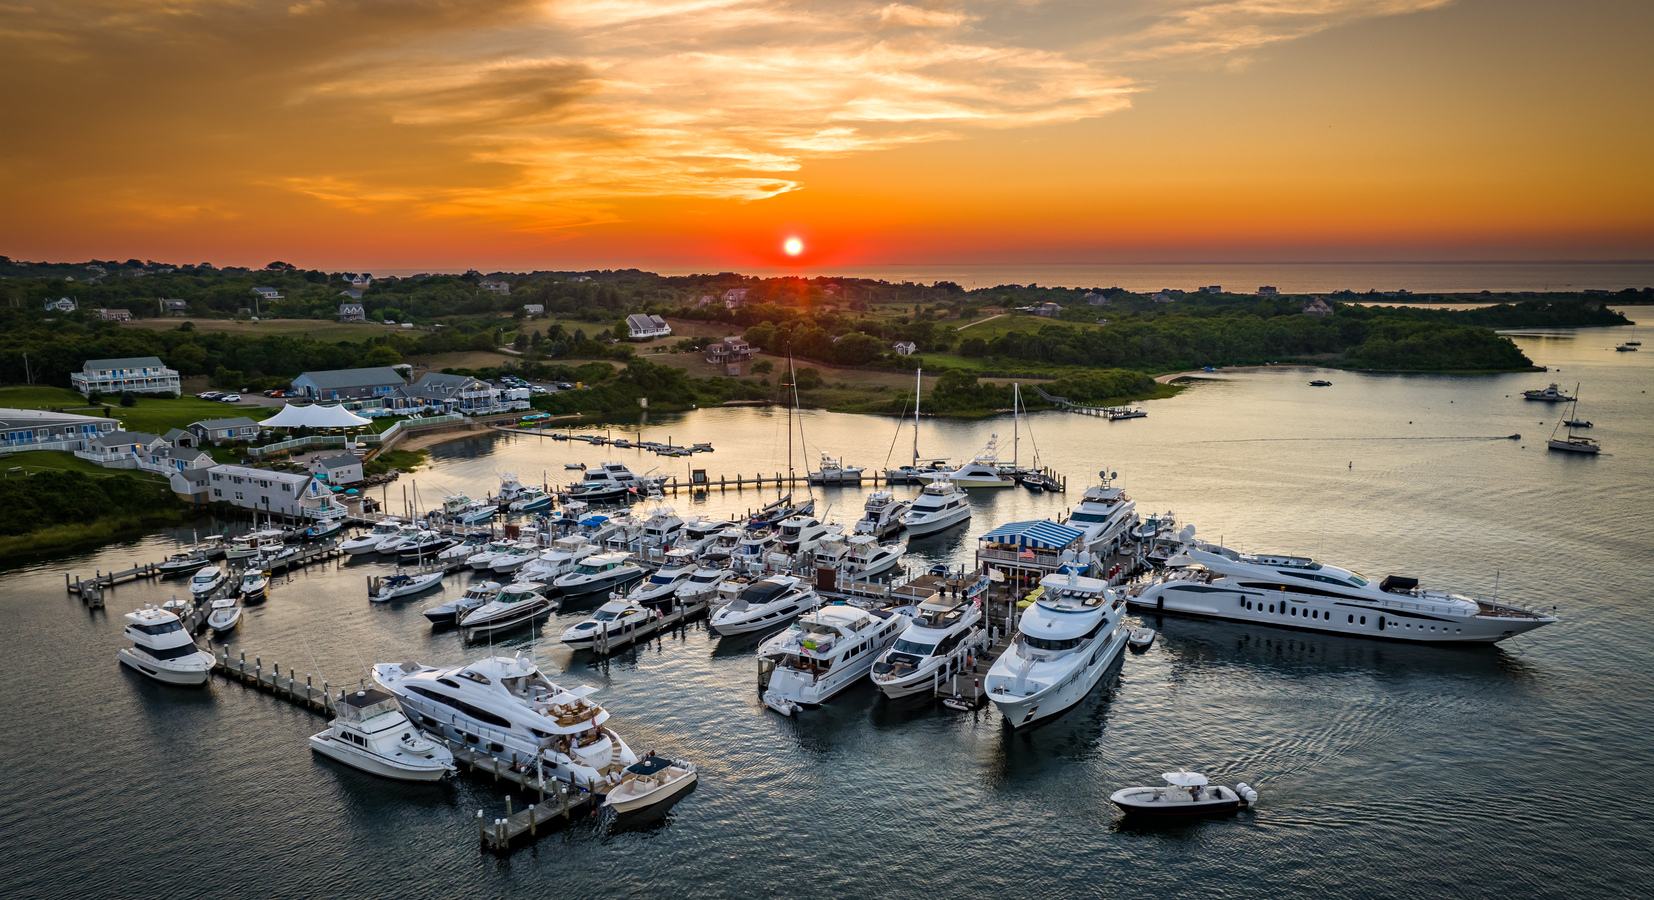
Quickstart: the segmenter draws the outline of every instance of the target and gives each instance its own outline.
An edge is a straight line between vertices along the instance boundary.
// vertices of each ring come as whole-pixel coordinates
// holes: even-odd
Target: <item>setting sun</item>
[[[784,251],[789,255],[795,256],[801,253],[803,249],[803,243],[800,238],[792,237],[785,240],[783,247]]]

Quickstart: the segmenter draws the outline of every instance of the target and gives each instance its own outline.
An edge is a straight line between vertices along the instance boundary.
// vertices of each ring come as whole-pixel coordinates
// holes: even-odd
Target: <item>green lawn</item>
[[[138,398],[134,407],[120,407],[116,397],[109,398],[110,416],[121,421],[126,430],[162,434],[173,428],[185,428],[193,422],[209,419],[245,416],[256,421],[265,418],[279,408],[223,404],[187,396],[178,399]],[[0,407],[35,409],[60,408],[72,413],[88,415],[103,415],[101,408],[86,405],[85,397],[70,389],[38,386],[0,386]]]
[[[160,476],[140,470],[104,468],[91,461],[80,458],[67,451],[28,451],[0,456],[0,473],[10,477],[12,468],[20,468],[29,473],[51,470],[71,471],[100,476],[107,476],[124,473],[157,481],[163,480]]]

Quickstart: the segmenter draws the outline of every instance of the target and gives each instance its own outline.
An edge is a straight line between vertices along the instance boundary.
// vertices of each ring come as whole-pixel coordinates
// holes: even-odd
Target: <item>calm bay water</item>
[[[537,655],[556,679],[594,684],[633,746],[692,758],[703,772],[699,788],[660,819],[617,826],[583,823],[503,859],[477,851],[471,817],[503,814],[503,792],[467,777],[439,787],[399,786],[313,759],[304,741],[321,719],[231,684],[191,692],[152,684],[116,665],[123,611],[183,590],[178,582],[121,585],[106,612],[89,614],[62,590],[62,575],[159,558],[178,534],[12,568],[0,576],[0,688],[12,713],[0,743],[9,789],[0,798],[8,852],[0,858],[0,893],[8,897],[610,896],[935,895],[1312,896],[1642,896],[1653,877],[1654,824],[1635,797],[1654,776],[1651,597],[1654,593],[1654,352],[1614,354],[1623,331],[1518,338],[1528,355],[1560,372],[1470,378],[1329,374],[1333,388],[1310,389],[1305,369],[1235,373],[1147,406],[1149,418],[1115,423],[1049,412],[1034,416],[1019,448],[1071,477],[1067,497],[1008,491],[982,498],[969,531],[914,542],[917,561],[968,561],[975,535],[1000,522],[1058,514],[1098,468],[1114,469],[1142,512],[1172,510],[1204,535],[1244,549],[1312,553],[1373,575],[1406,574],[1469,592],[1557,610],[1561,623],[1491,648],[1426,648],[1167,618],[1155,648],[1125,662],[1087,701],[1044,727],[1012,735],[991,709],[971,716],[882,699],[866,684],[793,721],[762,711],[754,690],[753,640],[719,640],[699,626],[601,663],[542,642]],[[457,663],[489,650],[428,629],[418,609],[460,590],[467,577],[451,577],[443,594],[386,609],[364,599],[372,563],[318,567],[279,581],[234,638],[248,653],[345,683],[379,660]],[[564,480],[563,463],[613,458],[674,473],[685,461],[525,438],[469,441],[437,447],[432,467],[389,488],[393,504],[405,485],[428,505],[448,490],[487,491],[502,472]],[[1110,791],[1182,765],[1259,787],[1260,807],[1231,819],[1167,827],[1125,825],[1105,801]],[[769,411],[717,409],[651,420],[645,437],[717,445],[693,464],[733,476],[785,467],[786,419]],[[809,448],[873,466],[905,458],[913,438],[889,419],[806,413]],[[1593,460],[1546,452],[1544,442],[1562,408],[1521,401],[1519,391],[1552,381],[1584,383],[1582,413],[1608,451]],[[922,423],[922,452],[962,458],[1011,421]],[[753,492],[673,501],[680,514],[736,512],[760,502]],[[860,491],[827,491],[835,519],[859,515]],[[551,632],[583,616],[578,608],[553,617]],[[530,650],[526,634],[504,648]]]

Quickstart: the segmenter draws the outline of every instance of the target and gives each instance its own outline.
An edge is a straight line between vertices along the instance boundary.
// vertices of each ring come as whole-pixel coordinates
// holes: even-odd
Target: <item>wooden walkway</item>
[[[297,681],[297,672],[290,666],[284,676],[278,662],[273,661],[267,670],[257,654],[251,664],[246,659],[246,651],[240,651],[237,658],[230,658],[230,649],[226,645],[215,658],[213,673],[230,680],[248,685],[306,710],[331,717],[334,709],[334,701],[329,684],[324,680],[318,688],[313,683],[313,676],[308,674],[302,684]]]
[[[673,606],[665,614],[634,626],[630,626],[613,635],[606,631],[599,635],[596,644],[587,650],[601,657],[618,652],[626,647],[646,640],[665,632],[706,612],[710,605],[710,600],[705,600],[690,606],[682,606],[674,597]]]
[[[543,772],[518,769],[464,743],[446,740],[446,744],[454,756],[456,765],[478,778],[492,778],[494,782],[507,781],[522,787],[526,797],[538,796],[538,801],[519,811],[515,809],[512,794],[505,797],[506,813],[504,817],[490,818],[479,808],[475,819],[479,839],[485,848],[499,852],[509,851],[513,842],[526,836],[530,839],[537,838],[539,830],[548,830],[568,823],[576,817],[596,808],[599,798],[586,789],[555,779],[546,779]]]
[[[1105,418],[1111,421],[1146,417],[1146,412],[1129,407],[1104,407],[1077,403],[1062,397],[1050,394],[1035,385],[1031,385],[1038,395],[1047,401],[1069,412]]]

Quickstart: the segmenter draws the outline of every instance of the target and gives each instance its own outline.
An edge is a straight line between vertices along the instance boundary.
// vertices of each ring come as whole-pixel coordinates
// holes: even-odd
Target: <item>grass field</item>
[[[188,397],[172,400],[140,397],[133,408],[120,407],[110,398],[110,417],[121,420],[126,430],[162,434],[173,428],[185,428],[191,423],[201,420],[239,416],[260,420],[275,412],[276,408],[225,404]],[[86,415],[103,415],[102,408],[88,406],[83,396],[69,389],[37,386],[0,387],[0,407],[31,409],[59,408],[71,413]]]
[[[18,468],[30,474],[50,470],[69,471],[98,476],[108,476],[125,473],[135,477],[159,482],[164,480],[158,474],[132,469],[115,469],[105,468],[66,451],[28,451],[0,456],[0,471],[10,475],[12,470]]]
[[[415,377],[421,374],[420,367],[439,372],[445,368],[461,368],[475,370],[500,366],[508,360],[517,360],[521,358],[498,351],[459,351],[449,353],[426,355],[416,355],[404,360],[416,368]]]
[[[162,331],[174,330],[185,321],[193,322],[197,330],[235,334],[274,335],[306,335],[320,341],[333,342],[348,341],[357,342],[382,334],[404,330],[397,326],[388,326],[376,323],[344,323],[327,320],[293,319],[266,319],[256,322],[242,320],[214,319],[149,318],[124,323],[122,327]]]

